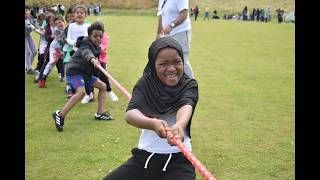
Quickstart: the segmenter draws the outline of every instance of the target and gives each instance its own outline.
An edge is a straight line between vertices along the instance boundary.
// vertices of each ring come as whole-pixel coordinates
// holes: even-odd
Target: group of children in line
[[[47,78],[55,65],[58,70],[60,81],[63,82],[66,80],[66,87],[65,91],[68,95],[68,99],[66,104],[61,111],[58,110],[52,113],[55,124],[58,131],[63,131],[64,119],[68,112],[82,99],[81,103],[87,103],[95,100],[94,87],[99,88],[98,99],[98,111],[93,117],[98,120],[110,120],[114,118],[105,111],[105,97],[108,94],[112,101],[118,101],[118,97],[113,92],[107,77],[96,67],[101,65],[105,70],[108,63],[107,59],[108,37],[104,29],[103,23],[98,21],[91,24],[86,19],[86,10],[84,5],[76,5],[69,8],[64,18],[60,16],[56,16],[52,11],[45,14],[38,14],[37,19],[34,23],[30,17],[30,9],[25,7],[25,30],[26,54],[25,52],[27,70],[27,74],[34,74],[36,78],[34,82],[37,83],[39,88],[45,88]],[[36,56],[35,47],[31,35],[32,30],[40,35],[38,61],[36,68],[32,71],[32,66],[33,60],[30,60]]]

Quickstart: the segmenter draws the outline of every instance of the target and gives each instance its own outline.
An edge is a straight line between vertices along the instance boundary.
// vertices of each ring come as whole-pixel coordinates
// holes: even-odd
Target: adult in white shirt
[[[194,76],[191,65],[189,61],[189,55],[191,39],[191,25],[188,12],[189,6],[189,0],[159,0],[158,11],[157,15],[159,16],[157,35],[156,39],[166,35],[170,36],[179,42],[183,49],[184,61],[185,62],[184,67],[185,72],[190,78],[194,78]]]

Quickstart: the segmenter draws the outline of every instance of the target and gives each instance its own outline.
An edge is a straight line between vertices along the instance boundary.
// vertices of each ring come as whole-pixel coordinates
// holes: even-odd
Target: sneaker
[[[38,80],[37,79],[33,81],[33,83],[38,84]]]
[[[35,79],[36,81],[39,77],[40,72],[37,70],[34,71]]]
[[[67,82],[65,90],[65,94],[69,94],[73,92],[72,91],[71,87]]]
[[[118,101],[118,97],[116,95],[113,91],[109,91],[111,92],[107,92],[112,102],[113,101]]]
[[[55,123],[55,125],[57,129],[59,132],[63,131],[64,119],[63,117],[59,115],[60,111],[58,110],[52,113],[52,115],[53,119]]]
[[[113,120],[114,119],[109,113],[105,112],[101,114],[95,113],[94,119],[95,118],[97,120]]]
[[[93,101],[94,99],[93,95],[91,92],[90,95],[85,95],[81,102],[82,104],[86,104]]]
[[[58,73],[58,79],[61,79],[61,73]]]

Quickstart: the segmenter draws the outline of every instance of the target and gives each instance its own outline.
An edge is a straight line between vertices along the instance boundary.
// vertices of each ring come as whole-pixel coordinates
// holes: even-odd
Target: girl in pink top
[[[108,63],[107,53],[108,47],[108,42],[109,38],[105,31],[101,40],[101,46],[100,44],[101,50],[100,56],[99,58],[101,66],[102,66],[105,70]],[[112,101],[118,101],[118,98],[114,92],[112,91],[110,83],[108,79],[102,72],[98,72],[97,75],[98,78],[106,84],[106,89],[107,93]],[[103,23],[101,21],[101,23],[103,27]],[[92,90],[93,92],[93,87]]]
[[[106,66],[108,63],[107,58],[107,54],[108,44],[109,38],[106,33],[105,31],[103,34],[103,36],[101,40],[101,46],[100,44],[101,49],[100,58],[99,56],[100,62],[101,62],[105,64]]]
[[[99,58],[101,66],[102,66],[105,70],[108,63],[107,52],[108,46],[108,42],[109,38],[105,31],[101,40],[101,46],[100,44],[101,50],[100,56]],[[118,101],[118,98],[112,90],[111,87],[110,82],[109,82],[107,77],[102,73],[99,73],[98,78],[104,82],[105,82],[107,87],[106,89],[108,94],[112,101]]]

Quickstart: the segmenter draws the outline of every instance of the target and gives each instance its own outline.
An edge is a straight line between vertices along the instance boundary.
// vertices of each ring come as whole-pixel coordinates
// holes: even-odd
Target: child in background
[[[46,66],[50,60],[49,57],[49,51],[50,45],[54,38],[54,36],[52,32],[54,31],[54,19],[55,15],[50,12],[48,12],[46,16],[46,24],[44,34],[45,38],[47,42],[47,45],[44,51],[44,61],[45,61],[41,67],[38,79],[34,82],[38,82],[38,87],[41,88],[45,87],[45,83],[44,85],[42,80],[40,84],[40,81],[41,79]]]
[[[30,8],[26,6],[25,9],[25,62],[27,74],[34,74],[34,71],[32,70],[32,66],[35,56],[37,52],[36,47],[31,35],[32,30],[35,30],[34,23],[31,18],[30,12]]]
[[[106,33],[105,31],[104,33],[101,42],[100,48],[101,46],[101,51],[99,59],[101,65],[105,70],[106,68],[107,63],[108,65],[107,56],[108,40],[109,38]],[[108,79],[100,70],[96,69],[95,72],[95,76],[97,77],[106,84],[107,88],[107,93],[111,100],[114,101],[118,101],[118,98],[114,92],[112,91],[111,86]],[[90,95],[91,93],[94,94],[94,88],[89,86],[86,86],[86,95],[81,102],[82,104],[86,104],[90,102]],[[98,21],[97,23],[100,23],[101,26],[104,27],[104,25],[102,22]]]
[[[85,7],[82,5],[76,5],[72,10],[74,23],[70,23],[68,26],[67,36],[66,40],[68,44],[68,45],[72,47],[72,51],[70,52],[70,56],[71,56],[76,52],[77,48],[75,45],[76,42],[78,37],[84,36],[88,36],[88,28],[90,25],[90,24],[85,22],[86,12]],[[69,93],[69,98],[73,95]],[[93,95],[92,93],[91,98],[88,99],[93,99]]]
[[[113,118],[104,111],[105,107],[106,86],[103,82],[93,75],[93,69],[100,65],[98,58],[100,54],[101,48],[100,49],[101,40],[104,30],[102,26],[98,23],[93,23],[88,29],[88,37],[79,37],[76,44],[76,47],[79,48],[71,58],[67,72],[67,79],[71,84],[76,91],[76,92],[67,102],[63,108],[52,113],[53,120],[58,131],[63,131],[64,122],[65,118],[68,113],[81,99],[85,94],[85,84],[91,84],[89,85],[99,89],[98,98],[98,109],[94,116],[95,120],[110,120]]]
[[[90,25],[89,23],[85,23],[85,19],[86,15],[85,7],[82,5],[76,5],[73,9],[73,11],[74,23],[70,23],[68,27],[67,37],[66,40],[69,45],[72,46],[74,51],[78,50],[77,49],[77,47],[75,45],[76,42],[78,37],[84,36],[88,36],[88,28]]]
[[[65,37],[64,42],[65,40],[65,44],[63,48],[64,56],[63,62],[64,64],[64,73],[65,73],[68,67],[68,65],[70,61],[70,53],[72,49],[72,46],[69,45],[66,40],[69,26],[69,24],[74,22],[73,17],[73,12],[72,14],[73,6],[71,6],[67,11],[66,16],[65,14],[65,19],[68,24],[65,29],[64,31]],[[67,80],[66,82],[66,86],[65,91],[68,95],[67,100],[70,99],[73,94],[73,91],[69,82]]]
[[[108,62],[107,54],[109,38],[106,32],[106,30],[103,34],[103,36],[101,42],[101,51],[99,59],[100,61],[101,66],[105,69],[106,69]],[[107,89],[106,89],[108,94],[112,101],[118,101],[118,98],[114,92],[112,91],[110,83],[108,79],[103,73],[99,71],[98,76],[99,79],[106,83]],[[103,28],[104,26],[105,25],[101,22],[97,22],[100,23]]]
[[[40,81],[40,88],[44,88],[45,86],[46,79],[54,65],[58,63],[58,67],[59,65],[60,69],[63,69],[63,65],[62,58],[63,56],[62,49],[64,45],[64,35],[65,23],[63,17],[59,16],[56,16],[54,19],[55,26],[54,35],[54,39],[50,45],[49,52],[49,57],[50,61],[49,62],[46,66]]]
[[[35,32],[36,32],[40,35],[39,42],[39,43],[38,62],[34,72],[35,72],[35,78],[36,80],[33,82],[38,83],[37,78],[38,80],[39,76],[40,70],[42,66],[44,63],[44,52],[48,42],[46,40],[44,34],[44,29],[46,25],[45,16],[43,13],[39,13],[37,17],[36,28]]]
[[[207,17],[208,22],[209,20],[209,7],[206,7],[205,10],[203,19],[204,21]]]

